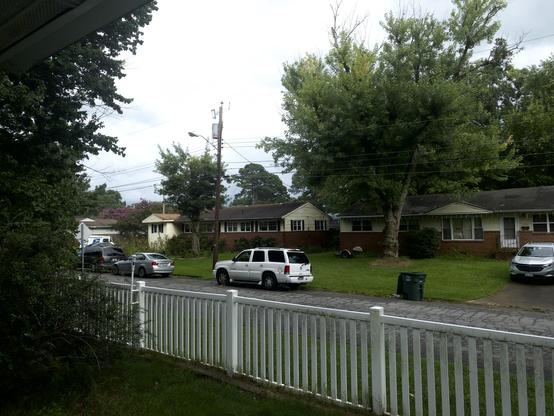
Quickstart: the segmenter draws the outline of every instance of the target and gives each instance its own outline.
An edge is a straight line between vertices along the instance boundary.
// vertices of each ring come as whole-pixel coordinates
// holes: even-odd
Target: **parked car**
[[[84,247],[84,266],[91,269],[94,271],[111,271],[113,264],[119,260],[125,259],[125,255],[122,249],[109,243],[99,243]]]
[[[510,278],[515,281],[521,280],[544,279],[552,279],[554,282],[554,243],[527,243],[521,248],[512,260],[510,267]]]
[[[312,267],[306,254],[302,250],[282,248],[253,248],[241,252],[231,260],[217,262],[213,270],[213,275],[219,285],[226,285],[233,282],[240,282],[261,284],[265,289],[272,290],[277,288],[279,284],[285,284],[292,288],[296,288],[299,286],[313,281]]]
[[[163,254],[157,253],[134,253],[133,255],[126,259],[118,261],[113,266],[113,274],[131,274],[132,267],[132,263],[135,262],[135,276],[142,278],[151,275],[160,275],[166,277],[170,275],[174,270],[174,262]]]

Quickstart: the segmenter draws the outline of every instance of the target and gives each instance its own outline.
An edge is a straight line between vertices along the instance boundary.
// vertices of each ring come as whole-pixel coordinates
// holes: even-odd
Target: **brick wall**
[[[498,249],[498,245],[500,236],[500,232],[496,231],[484,231],[484,240],[474,241],[441,241],[440,252],[442,254],[460,253],[481,256],[490,256],[495,254]]]
[[[554,233],[550,233],[527,231],[519,231],[519,242],[520,246],[530,242],[554,242]]]
[[[328,231],[299,231],[297,232],[283,232],[283,242],[285,247],[292,248],[303,248],[311,246],[321,247],[325,248],[330,246],[331,241],[331,233]]]
[[[442,241],[439,252],[442,254],[461,253],[465,253],[474,255],[487,256],[492,255],[497,251],[500,233],[495,231],[491,232],[484,232],[484,240],[474,241]],[[361,246],[363,250],[381,254],[382,250],[383,233],[379,232],[342,232],[340,235],[340,245],[341,249],[351,249],[356,246]],[[406,234],[399,233],[400,252],[402,253],[403,240]],[[552,236],[554,241],[554,233]]]
[[[275,240],[278,246],[283,245],[283,232],[260,233],[254,232],[235,232],[231,233],[220,233],[220,241],[225,241],[225,248],[229,250],[235,250],[236,243],[239,239],[244,238],[250,240],[255,237],[260,237],[266,239],[270,238]]]
[[[220,233],[220,240],[225,242],[225,249],[234,250],[236,242],[241,238],[244,238],[250,240],[256,237],[260,237],[266,239],[270,238],[275,240],[277,246],[291,248],[295,248],[311,246],[328,247],[331,241],[331,233],[327,231],[310,231],[288,232],[279,232],[264,232],[260,233],[256,232],[250,232]]]

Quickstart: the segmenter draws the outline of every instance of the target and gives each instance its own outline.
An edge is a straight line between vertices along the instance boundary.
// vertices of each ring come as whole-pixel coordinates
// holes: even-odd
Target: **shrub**
[[[149,247],[147,239],[144,237],[120,237],[115,240],[116,245],[117,245],[123,250],[126,255],[130,255],[136,252],[140,252],[149,251],[150,247]]]
[[[166,254],[176,256],[182,256],[184,257],[193,255],[192,250],[192,234],[185,234],[183,233],[173,237],[166,242],[164,249]],[[211,252],[213,244],[213,237],[206,234],[200,234],[200,247],[201,251]],[[220,241],[220,250],[224,242]]]
[[[430,228],[425,228],[420,230],[411,232],[407,234],[405,251],[408,256],[415,259],[432,258],[436,256],[440,247],[440,234],[437,230]]]

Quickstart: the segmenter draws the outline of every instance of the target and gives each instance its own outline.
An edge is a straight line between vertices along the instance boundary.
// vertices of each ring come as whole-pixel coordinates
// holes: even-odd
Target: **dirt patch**
[[[409,259],[405,258],[379,258],[368,264],[371,267],[406,267],[411,266],[413,262]]]

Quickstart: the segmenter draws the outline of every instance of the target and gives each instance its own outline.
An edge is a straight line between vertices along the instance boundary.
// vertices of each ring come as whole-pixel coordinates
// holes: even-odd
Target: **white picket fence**
[[[370,409],[376,414],[405,415],[513,415],[552,415],[554,396],[552,381],[554,370],[554,338],[514,333],[390,316],[385,315],[382,307],[371,307],[367,313],[308,306],[238,296],[237,290],[228,290],[226,295],[147,287],[139,281],[133,296],[129,296],[129,285],[112,285],[111,289],[122,303],[129,303],[136,295],[137,313],[143,332],[141,347],[150,350],[226,369],[229,374],[240,374],[265,382],[287,387],[341,403]]]

